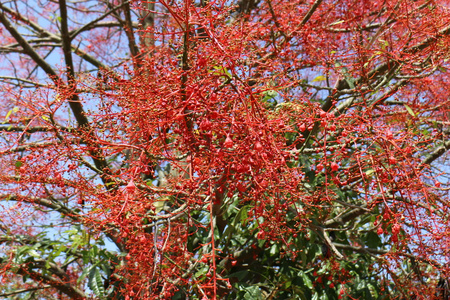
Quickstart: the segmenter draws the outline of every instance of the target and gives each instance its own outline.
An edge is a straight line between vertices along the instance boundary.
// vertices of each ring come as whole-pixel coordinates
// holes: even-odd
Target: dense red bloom
[[[348,0],[338,1],[223,1],[33,1],[20,0],[0,3],[0,96],[1,130],[0,149],[0,265],[3,297],[23,290],[23,298],[100,299],[226,299],[274,299],[340,297],[359,299],[404,297],[412,292],[429,298],[439,294],[436,288],[450,270],[445,264],[450,246],[448,160],[450,126],[449,101],[450,11],[447,1]]]

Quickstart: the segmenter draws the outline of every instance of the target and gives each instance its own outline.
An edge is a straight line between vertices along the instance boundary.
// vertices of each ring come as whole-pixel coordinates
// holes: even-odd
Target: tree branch
[[[18,132],[29,133],[44,132],[48,132],[53,131],[56,129],[55,128],[47,126],[26,126],[8,125],[4,126],[0,125],[0,131],[7,132]],[[58,127],[58,129],[66,132],[70,132],[70,130],[66,127]]]
[[[440,146],[434,149],[422,162],[419,167],[420,170],[424,168],[428,165],[429,165],[434,161],[443,155],[446,151],[450,150],[450,141],[446,141]]]
[[[0,21],[8,31],[15,39],[24,50],[38,65],[40,67],[44,70],[55,83],[55,84],[59,84],[59,78],[56,73],[48,63],[36,52],[34,50],[26,40],[22,36],[12,25],[6,17],[4,12],[0,12]],[[3,7],[0,3],[0,8],[3,9]]]
[[[5,298],[11,296],[29,292],[34,291],[51,288],[53,286],[49,285],[44,285],[46,286],[38,287],[34,287],[23,289],[16,290],[12,292],[8,292],[0,294],[0,298],[4,297]]]
[[[17,273],[23,276],[30,276],[30,278],[37,282],[42,282],[47,284],[60,291],[68,296],[72,299],[78,300],[82,300],[87,299],[87,295],[80,290],[76,287],[64,282],[61,280],[48,275],[42,274],[38,272],[28,270],[28,266],[24,266],[20,267]]]

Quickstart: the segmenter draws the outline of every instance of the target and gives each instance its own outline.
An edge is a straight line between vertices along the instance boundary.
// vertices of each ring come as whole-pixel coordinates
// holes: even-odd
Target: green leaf
[[[19,107],[14,107],[13,109],[9,110],[5,117],[4,123],[8,122],[9,121],[9,117],[14,113],[15,113],[19,111]]]
[[[247,271],[249,270],[244,270],[240,271],[233,273],[228,276],[228,278],[237,278],[238,281],[241,282],[247,277],[249,272]]]
[[[277,244],[273,244],[270,249],[269,252],[271,256],[276,256],[278,254],[279,250],[278,251],[278,246]]]
[[[303,249],[300,253],[301,258],[302,262],[302,267],[305,268],[307,263],[307,257],[305,249],[304,251]]]
[[[33,249],[29,251],[28,254],[33,257],[36,258],[40,259],[41,257],[41,255],[35,250]]]
[[[380,246],[381,246],[381,240],[377,233],[372,232],[368,232],[364,237],[364,241],[368,248],[376,248]]]
[[[101,262],[100,267],[106,275],[107,278],[111,276],[111,268],[108,261],[102,263]]]
[[[368,169],[370,170],[365,171],[366,175],[369,176],[373,174],[374,172],[374,170],[372,169]]]
[[[292,281],[290,280],[289,280],[284,283],[284,288],[287,289],[292,285]]]
[[[302,279],[306,287],[307,287],[312,290],[313,289],[313,285],[311,280],[310,280],[309,276],[302,271],[301,272],[300,270],[299,275]]]
[[[313,82],[322,81],[326,80],[326,77],[322,75],[318,76],[311,81]]]
[[[105,295],[105,291],[104,289],[103,282],[99,269],[96,267],[91,270],[91,271],[89,275],[89,280],[88,285],[94,293],[99,299],[104,299]]]
[[[262,91],[263,97],[264,95],[263,100],[267,100],[266,101],[276,97],[277,95],[278,97],[278,92],[277,92],[274,90],[268,90],[263,92]]]
[[[77,280],[77,284],[80,284],[89,273],[90,275],[91,270],[96,266],[94,265],[91,266],[85,267],[83,271]]]
[[[341,21],[337,21],[329,25],[332,26],[337,25],[342,23],[346,21],[343,20],[339,20]]]
[[[325,293],[320,296],[320,300],[328,300],[329,299],[327,294]]]
[[[23,164],[24,163],[20,161],[16,161],[15,163],[15,167],[18,168],[20,168]]]
[[[12,113],[12,109],[10,109],[6,115],[4,123],[8,122],[9,118],[9,117]]]
[[[204,277],[207,273],[209,270],[209,266],[206,265],[204,266],[196,272],[194,276],[197,278],[202,277]]]
[[[244,299],[253,300],[262,299],[262,295],[259,287],[257,286],[252,286],[245,288],[246,292],[244,295]]]
[[[231,79],[232,77],[231,73],[224,67],[222,66],[213,66],[214,70],[212,70],[208,71],[208,72],[218,76],[224,76],[228,78],[226,79]]]
[[[239,213],[240,217],[240,223],[243,225],[245,225],[248,219],[248,206],[244,206],[240,209]]]
[[[155,208],[155,213],[158,213],[162,211],[166,202],[166,199],[168,198],[162,198],[165,200],[159,201],[155,201],[153,204],[153,205]]]
[[[53,258],[54,257],[58,257],[61,253],[62,252],[66,251],[67,247],[65,245],[60,245],[57,249],[55,246],[56,251],[55,249],[52,253]]]
[[[416,117],[416,115],[412,109],[408,105],[404,104],[405,107],[408,112],[411,116]]]

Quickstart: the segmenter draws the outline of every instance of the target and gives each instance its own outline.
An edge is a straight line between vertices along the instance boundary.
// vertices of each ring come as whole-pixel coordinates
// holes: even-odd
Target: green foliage
[[[90,270],[89,275],[89,279],[88,284],[89,288],[93,290],[94,294],[100,299],[105,299],[105,291],[103,286],[103,282],[104,280],[101,275],[100,272],[99,268],[93,266]]]

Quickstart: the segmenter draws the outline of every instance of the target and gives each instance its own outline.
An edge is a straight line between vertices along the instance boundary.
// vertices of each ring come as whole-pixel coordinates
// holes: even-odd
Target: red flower
[[[228,134],[223,145],[225,146],[223,147],[230,148],[234,145],[232,144],[234,144],[232,140]]]
[[[331,166],[332,171],[337,171],[339,169],[339,165],[337,163],[333,162],[332,161]]]
[[[129,194],[133,193],[136,189],[135,183],[134,183],[133,179],[131,179],[125,188],[126,192]]]

